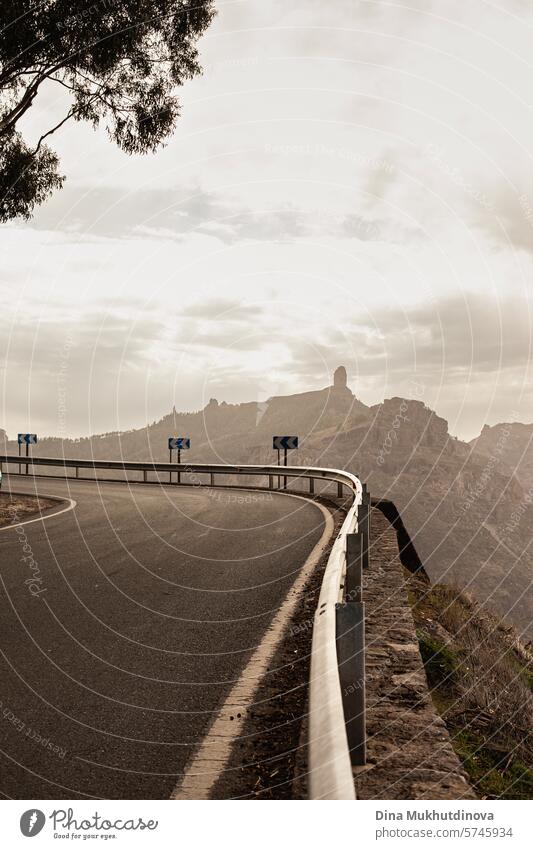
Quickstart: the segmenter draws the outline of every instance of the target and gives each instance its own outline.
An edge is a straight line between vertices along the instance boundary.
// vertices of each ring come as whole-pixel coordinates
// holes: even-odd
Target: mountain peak
[[[334,375],[334,380],[333,385],[335,389],[343,390],[347,389],[347,372],[345,367],[341,365],[335,370]]]

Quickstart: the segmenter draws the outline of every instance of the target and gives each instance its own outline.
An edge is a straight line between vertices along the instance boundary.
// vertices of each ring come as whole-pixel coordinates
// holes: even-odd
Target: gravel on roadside
[[[16,523],[42,511],[55,506],[58,502],[45,498],[39,498],[35,496],[10,494],[9,492],[0,492],[0,527],[7,525]]]

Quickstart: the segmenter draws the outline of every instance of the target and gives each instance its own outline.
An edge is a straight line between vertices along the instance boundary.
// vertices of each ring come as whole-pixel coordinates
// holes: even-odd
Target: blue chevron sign
[[[289,450],[298,448],[298,436],[273,436],[273,450]]]
[[[37,444],[38,438],[36,434],[24,434],[18,433],[18,444],[24,444],[28,445]]]
[[[170,437],[168,440],[168,448],[171,450],[177,450],[190,449],[190,438],[180,437]]]

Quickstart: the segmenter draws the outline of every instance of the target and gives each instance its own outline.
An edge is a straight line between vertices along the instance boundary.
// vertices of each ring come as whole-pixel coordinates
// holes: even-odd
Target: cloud
[[[455,296],[399,308],[377,306],[369,312],[340,314],[335,328],[316,316],[295,334],[293,316],[267,310],[261,305],[223,298],[200,299],[176,316],[144,311],[139,303],[135,318],[108,305],[105,310],[34,323],[19,321],[14,329],[5,317],[0,322],[0,380],[4,402],[0,424],[11,431],[32,425],[37,432],[78,434],[136,427],[170,411],[177,391],[179,409],[198,409],[211,394],[229,402],[250,400],[269,395],[271,383],[276,392],[289,393],[328,386],[339,363],[347,366],[350,384],[360,399],[371,405],[393,395],[409,394],[409,383],[415,375],[425,386],[424,400],[451,421],[451,431],[467,437],[475,436],[483,424],[509,418],[510,404],[522,421],[532,419],[533,392],[528,374],[531,340],[530,302],[468,293],[463,297]]]
[[[306,237],[313,232],[309,212],[287,203],[278,208],[249,209],[236,201],[215,192],[207,192],[199,188],[185,187],[181,190],[153,189],[137,190],[134,195],[119,188],[97,189],[85,192],[67,187],[39,210],[35,217],[26,227],[37,230],[55,231],[64,230],[71,234],[102,236],[106,238],[127,238],[133,236],[182,240],[187,234],[196,233],[213,236],[228,244],[244,240],[274,241]]]
[[[64,230],[70,233],[101,235],[107,238],[126,237],[146,229],[152,234],[160,231],[164,234],[171,233],[176,236],[198,229],[203,224],[212,219],[216,220],[229,214],[227,206],[223,205],[214,194],[189,185],[180,189],[136,188],[133,192],[125,188],[113,187],[81,188],[67,185],[64,190],[56,193],[49,202],[38,209],[35,216],[25,227],[31,229],[51,231]]]
[[[367,196],[366,201],[369,206],[373,206],[376,201],[382,201],[385,199],[393,185],[399,180],[399,175],[393,165],[395,157],[388,153],[384,157],[384,161],[388,163],[388,168],[370,168],[365,179],[363,191]]]
[[[233,351],[256,351],[268,337],[263,332],[243,331],[242,335],[236,334],[234,329],[228,327],[224,329],[205,332],[193,329],[188,333],[183,329],[178,332],[177,336],[178,348],[183,351],[194,348],[210,348],[221,349],[227,356]]]
[[[81,320],[67,317],[62,321],[43,321],[37,324],[19,321],[14,329],[5,321],[0,321],[0,383],[2,394],[1,422],[5,422],[8,430],[21,429],[31,422],[39,432],[67,435],[129,428],[132,422],[144,423],[144,398],[150,379],[150,365],[154,365],[153,348],[165,327],[154,318],[136,321],[111,314],[95,313],[84,315]],[[160,369],[156,381],[168,378],[168,369]]]
[[[387,309],[375,312],[362,325],[366,330],[362,361],[363,368],[371,373],[376,362],[383,363],[386,359],[388,368],[395,371],[413,368],[416,364],[425,369],[438,367],[443,374],[451,375],[460,372],[492,373],[523,366],[530,361],[533,336],[531,319],[532,305],[528,300],[507,297],[500,300],[487,294],[465,293],[409,307],[402,311],[398,309]]]
[[[227,321],[245,321],[253,317],[259,316],[264,312],[263,308],[256,304],[244,303],[228,298],[220,298],[216,299],[207,299],[188,306],[181,311],[181,316],[200,318],[210,320],[219,320],[222,318]]]
[[[471,212],[472,216],[477,225],[482,229],[499,248],[514,248],[533,253],[533,184],[529,185],[527,181],[521,183],[520,190],[515,189],[507,183],[503,182],[487,186],[486,193],[492,203],[492,211],[484,209],[478,205],[472,203]]]
[[[318,338],[287,340],[288,356],[283,368],[299,382],[312,388],[328,385],[335,366],[343,364],[347,367],[350,387],[367,404],[379,403],[384,397],[412,395],[413,380],[424,389],[422,400],[450,421],[451,432],[466,438],[476,436],[483,424],[505,420],[513,409],[517,420],[528,421],[533,417],[533,388],[530,371],[533,336],[531,317],[533,306],[529,300],[510,297],[497,298],[467,291],[463,296],[445,297],[400,308],[376,307],[366,314],[351,314],[334,330],[330,328]]]

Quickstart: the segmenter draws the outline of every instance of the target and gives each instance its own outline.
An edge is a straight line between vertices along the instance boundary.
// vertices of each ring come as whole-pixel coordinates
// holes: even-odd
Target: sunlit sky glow
[[[340,362],[348,368],[350,388],[368,405],[408,391],[415,377],[423,387],[423,400],[449,420],[452,434],[472,439],[486,422],[533,419],[530,310],[533,263],[532,70],[533,6],[527,1],[411,0],[409,4],[378,2],[248,0],[217,3],[219,15],[199,46],[206,74],[182,89],[182,119],[165,149],[145,157],[127,157],[108,141],[105,130],[74,123],[52,138],[68,182],[27,224],[15,221],[1,232],[2,415],[0,421],[10,435],[26,429],[48,434],[75,435],[141,426],[176,408],[199,409],[213,396],[229,401],[262,400],[270,395],[326,386]],[[38,136],[65,107],[65,90],[51,86],[37,98],[24,130],[29,137]]]

